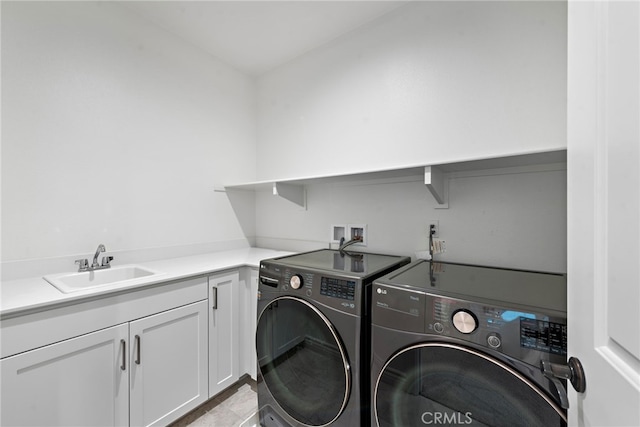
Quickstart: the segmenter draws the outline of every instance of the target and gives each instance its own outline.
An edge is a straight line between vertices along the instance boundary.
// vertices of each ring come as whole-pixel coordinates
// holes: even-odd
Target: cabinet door
[[[0,370],[2,378],[0,399],[1,413],[0,424],[8,426],[127,426],[129,421],[128,366],[126,355],[128,331],[128,324],[123,324],[6,358],[0,361]]]
[[[257,363],[256,360],[256,343],[257,305],[258,279],[258,269],[246,267],[240,271],[240,287],[239,298],[240,328],[239,353],[241,357],[241,363],[239,371],[241,377],[245,373],[250,375],[252,379],[256,380]]]
[[[132,426],[165,425],[192,410],[208,398],[207,381],[207,304],[204,300],[195,303],[147,317],[130,323],[130,406],[130,421]]]
[[[239,273],[236,271],[231,273],[209,277],[209,301],[210,305],[209,314],[209,397],[214,396],[239,379],[239,364],[240,360],[239,353],[239,304],[238,300],[239,288]]]
[[[256,340],[255,342],[257,322],[257,304],[258,282],[258,271],[255,269],[250,269],[250,278],[247,287],[249,293],[247,296],[248,299],[246,303],[247,305],[248,311],[245,315],[247,322],[246,336],[244,338],[246,345],[245,364],[247,372],[251,377],[252,379],[257,380]]]

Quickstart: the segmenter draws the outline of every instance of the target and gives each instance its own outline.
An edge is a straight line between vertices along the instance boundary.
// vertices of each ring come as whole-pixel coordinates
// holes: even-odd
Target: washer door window
[[[306,301],[291,297],[281,297],[271,302],[261,313],[258,322],[256,339],[258,363],[261,374],[270,393],[283,410],[300,423],[311,426],[325,426],[335,420],[343,411],[350,393],[350,369],[346,354],[334,327],[320,311]]]
[[[385,365],[377,380],[374,397],[375,415],[378,426],[472,425],[487,426],[566,426],[566,419],[563,410],[526,378],[503,363],[471,349],[449,344],[427,343],[408,348],[396,354]]]

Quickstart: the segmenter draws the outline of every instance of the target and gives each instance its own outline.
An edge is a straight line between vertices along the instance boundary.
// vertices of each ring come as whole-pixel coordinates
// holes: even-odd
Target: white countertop
[[[264,259],[288,255],[291,253],[259,248],[248,248],[235,250],[215,252],[206,254],[140,263],[139,265],[161,272],[143,283],[103,287],[69,293],[63,293],[50,284],[41,277],[35,277],[4,282],[0,286],[0,317],[15,316],[23,313],[46,309],[61,304],[75,303],[83,300],[125,291],[130,291],[156,284],[245,266],[258,267],[259,262]]]

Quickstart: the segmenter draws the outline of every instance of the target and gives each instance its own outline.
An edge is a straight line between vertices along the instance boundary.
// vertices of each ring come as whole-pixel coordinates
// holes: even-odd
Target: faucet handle
[[[102,267],[110,267],[110,262],[115,258],[112,256],[106,256],[102,258],[102,262],[101,263]]]
[[[79,272],[82,271],[86,270],[88,267],[88,261],[85,257],[85,259],[81,259],[75,260],[75,262],[74,263],[79,265]]]

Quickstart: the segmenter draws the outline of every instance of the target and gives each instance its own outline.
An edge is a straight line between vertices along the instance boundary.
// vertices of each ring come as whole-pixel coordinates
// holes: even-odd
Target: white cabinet
[[[0,361],[2,379],[0,401],[1,408],[0,425],[94,426],[144,426],[169,424],[235,383],[245,372],[256,378],[255,339],[258,281],[258,270],[244,267],[237,270],[168,283],[158,287],[6,319],[2,323],[2,339],[10,341]]]
[[[136,426],[165,425],[183,415],[208,399],[207,368],[207,301],[202,301],[131,322],[129,340],[131,349],[129,361],[130,371],[130,397],[131,401],[130,424]]]
[[[257,304],[258,282],[258,271],[254,268],[244,268],[241,270],[240,299],[241,303],[240,310],[241,315],[240,324],[240,329],[241,333],[240,340],[240,353],[242,357],[242,362],[241,373],[248,373],[252,379],[257,380],[257,367],[255,337],[257,321]]]
[[[247,366],[247,371],[250,375],[252,379],[257,380],[257,371],[256,348],[255,341],[256,343],[257,313],[258,281],[258,269],[251,269],[250,274],[250,278],[249,313],[246,315],[249,320],[249,325],[248,338],[250,342],[247,354],[249,358]]]
[[[121,319],[116,325],[15,354],[0,360],[1,386],[0,405],[1,409],[0,424],[10,426],[36,425],[41,426],[133,426],[166,425],[208,400],[208,371],[206,278],[201,278],[164,285],[162,289],[142,291],[141,295],[131,294],[124,303],[119,296],[96,307],[94,302],[72,306],[72,312],[44,312],[11,319],[12,327],[2,325],[3,341],[6,332],[12,337],[34,330],[39,325],[41,338],[50,328],[52,336],[60,328],[74,329],[77,324],[93,325],[109,319]]]
[[[209,396],[212,397],[237,381],[240,376],[239,334],[240,330],[239,325],[240,320],[239,309],[239,274],[237,270],[232,272],[210,276],[209,283]]]
[[[1,413],[0,424],[8,426],[28,425],[53,426],[121,426],[129,424],[129,373],[126,356],[128,333],[128,324],[122,324],[0,360],[1,384]]]

